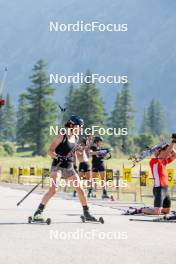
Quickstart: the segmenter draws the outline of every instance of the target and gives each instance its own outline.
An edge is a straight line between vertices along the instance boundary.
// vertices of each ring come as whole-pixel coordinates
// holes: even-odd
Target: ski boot
[[[89,209],[86,205],[84,208],[83,206],[84,213],[85,214],[81,216],[81,219],[83,223],[88,222],[99,222],[103,224],[104,222],[104,221],[103,217],[101,217],[98,219],[91,215],[89,211]]]
[[[103,190],[102,199],[109,199],[110,198],[107,193],[107,190],[105,189]]]
[[[176,220],[176,215],[167,216],[167,215],[163,217],[163,219],[168,221],[175,220]]]

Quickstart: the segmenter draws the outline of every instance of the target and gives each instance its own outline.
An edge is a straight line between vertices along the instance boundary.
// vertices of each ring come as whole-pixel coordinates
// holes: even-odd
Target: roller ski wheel
[[[34,223],[41,223],[49,225],[51,224],[51,218],[47,218],[46,220],[43,218],[39,218],[37,219],[31,217],[31,216],[29,217],[28,218],[28,222],[29,224]]]
[[[104,224],[104,220],[102,216],[101,218],[100,216],[99,221],[101,224]]]
[[[82,215],[80,218],[81,218],[82,223],[91,222],[101,222],[99,223],[104,224],[104,220],[103,217],[101,217],[98,219],[95,218],[89,219]]]

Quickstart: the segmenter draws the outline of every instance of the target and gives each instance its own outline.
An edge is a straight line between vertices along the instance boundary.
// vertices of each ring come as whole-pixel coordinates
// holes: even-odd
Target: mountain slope
[[[72,0],[62,1],[52,0],[24,1],[20,0],[12,2],[3,0],[0,0],[0,8],[1,12],[0,21],[0,61],[1,71],[4,64],[9,64],[9,73],[6,88],[13,96],[16,102],[19,94],[30,84],[28,77],[31,73],[32,66],[38,59],[43,58],[48,64],[48,73],[74,74],[78,72],[85,72],[88,68],[93,72],[107,75],[110,74],[118,74],[128,75],[130,81],[135,103],[135,107],[137,111],[137,121],[139,121],[144,107],[149,101],[153,97],[160,99],[164,106],[168,114],[168,121],[170,129],[174,129],[174,120],[176,112],[175,86],[176,80],[175,67],[176,69],[176,37],[175,32],[176,18],[175,14],[176,6],[176,2],[169,0],[167,2],[163,0],[117,0],[105,1],[99,0],[92,0],[88,1]],[[74,23],[78,20],[82,20],[86,22],[95,21],[99,21],[105,23],[128,23],[129,32],[113,33],[103,33],[97,32],[83,33],[79,32],[73,33],[49,32],[49,20],[55,20],[65,23]],[[114,98],[119,86],[115,85],[99,85],[103,98],[106,103],[107,113],[112,107]],[[57,100],[62,102],[67,91],[69,85],[59,85],[56,92]]]

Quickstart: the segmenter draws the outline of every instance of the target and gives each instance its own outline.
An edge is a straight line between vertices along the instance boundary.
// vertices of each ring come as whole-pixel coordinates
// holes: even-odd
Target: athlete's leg
[[[73,187],[78,194],[80,202],[83,208],[83,213],[86,219],[86,220],[95,221],[96,219],[95,217],[90,214],[88,205],[87,204],[87,200],[83,187],[81,183],[78,175],[75,175],[70,177],[69,176],[68,181],[69,185]]]
[[[146,208],[142,209],[142,213],[149,215],[160,215],[161,213],[162,208],[156,207],[152,208]]]
[[[79,171],[79,175],[78,173],[80,179],[82,179],[84,175],[84,172]],[[76,197],[76,190],[74,189],[73,193],[73,197]]]
[[[88,197],[90,197],[92,192],[92,173],[90,170],[85,172],[87,183],[86,187],[87,186],[88,193]]]
[[[67,179],[69,186],[73,187],[74,189],[78,194],[79,198],[80,201],[83,206],[87,205],[87,199],[82,185],[80,179],[78,175],[76,174],[77,175],[71,176]]]
[[[166,187],[165,197],[163,201],[163,205],[162,212],[164,214],[170,214],[171,210],[171,199],[169,194],[168,193],[167,189]],[[163,188],[163,193],[165,191]]]
[[[102,184],[101,188],[102,186],[102,198],[109,198],[108,193],[107,195],[106,184],[106,171],[102,169],[101,171],[100,169],[100,175]]]
[[[42,199],[41,203],[45,205],[49,202],[48,201],[53,197],[51,196],[54,196],[58,189],[58,182],[57,182],[58,180],[61,176],[61,174],[57,172],[53,172],[55,171],[51,172],[50,180],[51,182],[50,187],[47,193],[46,193]]]
[[[146,208],[142,209],[142,211],[144,214],[153,215],[160,215],[162,211],[163,199],[163,197],[161,187],[155,187],[153,188],[154,202],[154,208]]]
[[[36,218],[42,214],[43,210],[44,210],[46,205],[48,202],[57,191],[58,188],[57,183],[58,178],[62,175],[60,173],[56,171],[52,171],[50,175],[50,187],[46,194],[43,197],[40,204],[39,205],[37,209],[34,214],[34,218],[35,216]]]
[[[97,186],[96,178],[97,176],[98,171],[94,168],[92,168],[91,177],[92,185],[91,183],[92,188],[91,192],[94,191],[96,192]]]

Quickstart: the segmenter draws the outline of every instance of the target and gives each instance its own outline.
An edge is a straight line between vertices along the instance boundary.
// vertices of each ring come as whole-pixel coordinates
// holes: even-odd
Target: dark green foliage
[[[26,97],[26,94],[21,94],[19,98],[18,110],[17,115],[17,142],[23,149],[26,142],[27,144],[28,140],[28,134],[29,118],[29,114],[28,107],[29,109],[28,101]]]
[[[45,65],[43,61],[39,60],[36,64],[33,69],[33,74],[30,78],[32,83],[31,87],[28,88],[26,97],[28,101],[28,112],[29,116],[28,123],[27,128],[28,126],[28,135],[30,143],[36,144],[35,155],[45,155],[47,149],[46,145],[48,144],[49,140],[49,131],[50,125],[56,125],[57,121],[57,116],[58,110],[55,103],[53,101],[52,97],[54,93],[54,88],[49,84],[49,80],[45,72]]]
[[[125,84],[122,88],[117,94],[115,104],[109,121],[109,125],[114,128],[119,129],[126,128],[128,132],[128,135],[116,136],[111,136],[110,138],[110,142],[112,146],[117,147],[125,153],[127,153],[132,150],[131,149],[133,144],[132,141],[132,136],[134,125],[134,110],[132,104],[132,98],[130,89],[129,84]]]
[[[140,151],[141,151],[147,148],[148,147],[150,147],[154,145],[155,141],[154,135],[153,137],[150,133],[144,133],[142,134],[141,134],[136,137],[135,137],[134,141],[137,146],[139,147]]]
[[[144,133],[149,132],[153,135],[155,136],[159,136],[163,134],[165,131],[165,119],[164,112],[160,103],[160,102],[153,99],[152,99],[147,110],[147,112],[144,112],[144,114],[141,129],[141,133]]]
[[[13,106],[11,102],[11,99],[9,94],[7,94],[6,98],[6,102],[4,106],[0,109],[0,140],[3,141],[13,141],[15,140],[16,132],[16,114]]]
[[[65,106],[67,107],[67,111],[65,115],[65,122],[67,118],[68,119],[71,114],[75,114],[81,116],[81,118],[83,118],[85,123],[85,127],[91,127],[92,125],[103,126],[104,126],[105,120],[105,115],[103,102],[98,89],[94,83],[83,83],[78,89],[74,89],[72,85],[66,98],[66,102]],[[92,74],[88,71],[85,76],[89,76]]]
[[[16,151],[16,149],[13,143],[11,142],[4,142],[2,145],[6,153],[10,156],[14,155],[14,154]]]

